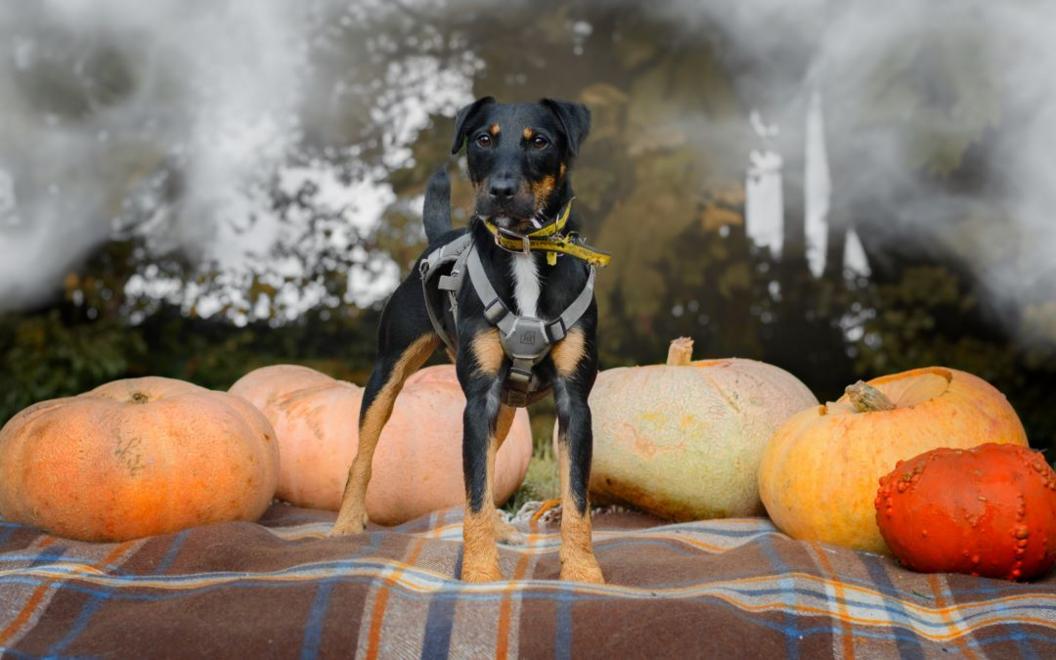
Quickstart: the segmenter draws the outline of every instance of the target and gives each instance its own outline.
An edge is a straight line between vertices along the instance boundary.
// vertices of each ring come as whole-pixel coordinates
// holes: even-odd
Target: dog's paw
[[[591,554],[562,559],[560,574],[560,580],[567,581],[600,584],[606,584],[603,575],[595,556]]]
[[[343,537],[356,535],[362,533],[365,529],[368,519],[366,512],[359,513],[353,512],[351,515],[340,516],[331,529],[328,535],[330,537]]]

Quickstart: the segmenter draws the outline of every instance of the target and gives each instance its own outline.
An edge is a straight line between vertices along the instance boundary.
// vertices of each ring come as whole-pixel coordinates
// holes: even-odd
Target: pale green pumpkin
[[[600,373],[590,398],[593,422],[594,444],[590,491],[595,502],[622,502],[668,519],[681,520],[758,515],[763,513],[756,477],[762,454],[774,431],[792,414],[819,403],[806,386],[788,372],[771,365],[752,360],[734,358],[691,362],[692,340],[683,337],[672,342],[667,364],[610,369]]]

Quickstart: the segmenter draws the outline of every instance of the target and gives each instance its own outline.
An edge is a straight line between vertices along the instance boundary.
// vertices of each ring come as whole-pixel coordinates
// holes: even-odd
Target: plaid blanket
[[[665,525],[639,514],[605,513],[594,516],[596,552],[610,584],[599,586],[558,582],[558,536],[553,522],[524,525],[526,544],[500,547],[506,582],[468,586],[457,581],[461,550],[460,511],[443,511],[396,528],[374,529],[355,539],[324,539],[333,514],[275,505],[259,524],[230,522],[122,544],[86,544],[59,539],[22,526],[0,522],[0,650],[18,658],[38,655],[268,657],[359,655],[363,657],[640,657],[911,656],[1056,657],[1056,575],[1030,585],[953,575],[920,575],[901,569],[886,558],[788,539],[763,519],[733,519]]]

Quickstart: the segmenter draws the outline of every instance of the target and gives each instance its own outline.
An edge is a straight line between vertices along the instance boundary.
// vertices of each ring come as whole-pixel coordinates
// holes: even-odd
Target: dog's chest
[[[515,254],[511,261],[511,273],[514,284],[514,296],[519,315],[538,318],[538,309],[540,294],[540,286],[537,262],[533,255]]]

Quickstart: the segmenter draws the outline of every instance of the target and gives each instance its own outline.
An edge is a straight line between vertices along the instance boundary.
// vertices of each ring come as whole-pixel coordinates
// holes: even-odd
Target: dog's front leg
[[[604,584],[603,574],[593,552],[588,487],[592,456],[592,423],[588,397],[596,375],[595,356],[585,353],[582,333],[572,332],[567,339],[556,347],[553,356],[557,374],[554,380],[554,395],[558,421],[558,458],[561,487],[561,521],[560,578],[564,580]]]
[[[495,464],[496,456],[509,432],[515,417],[516,409],[505,404],[500,407],[492,442],[495,448],[489,453],[488,475],[495,475]],[[524,536],[511,524],[506,521],[500,510],[494,510],[495,534],[498,541],[510,544],[523,544],[525,540]]]
[[[512,418],[512,412],[501,405],[501,390],[500,365],[480,358],[483,334],[475,338],[473,356],[461,356],[457,364],[460,379],[467,401],[463,419],[463,467],[466,495],[463,529],[464,551],[461,580],[468,582],[484,582],[501,580],[502,576],[499,568],[493,486],[495,454]]]

